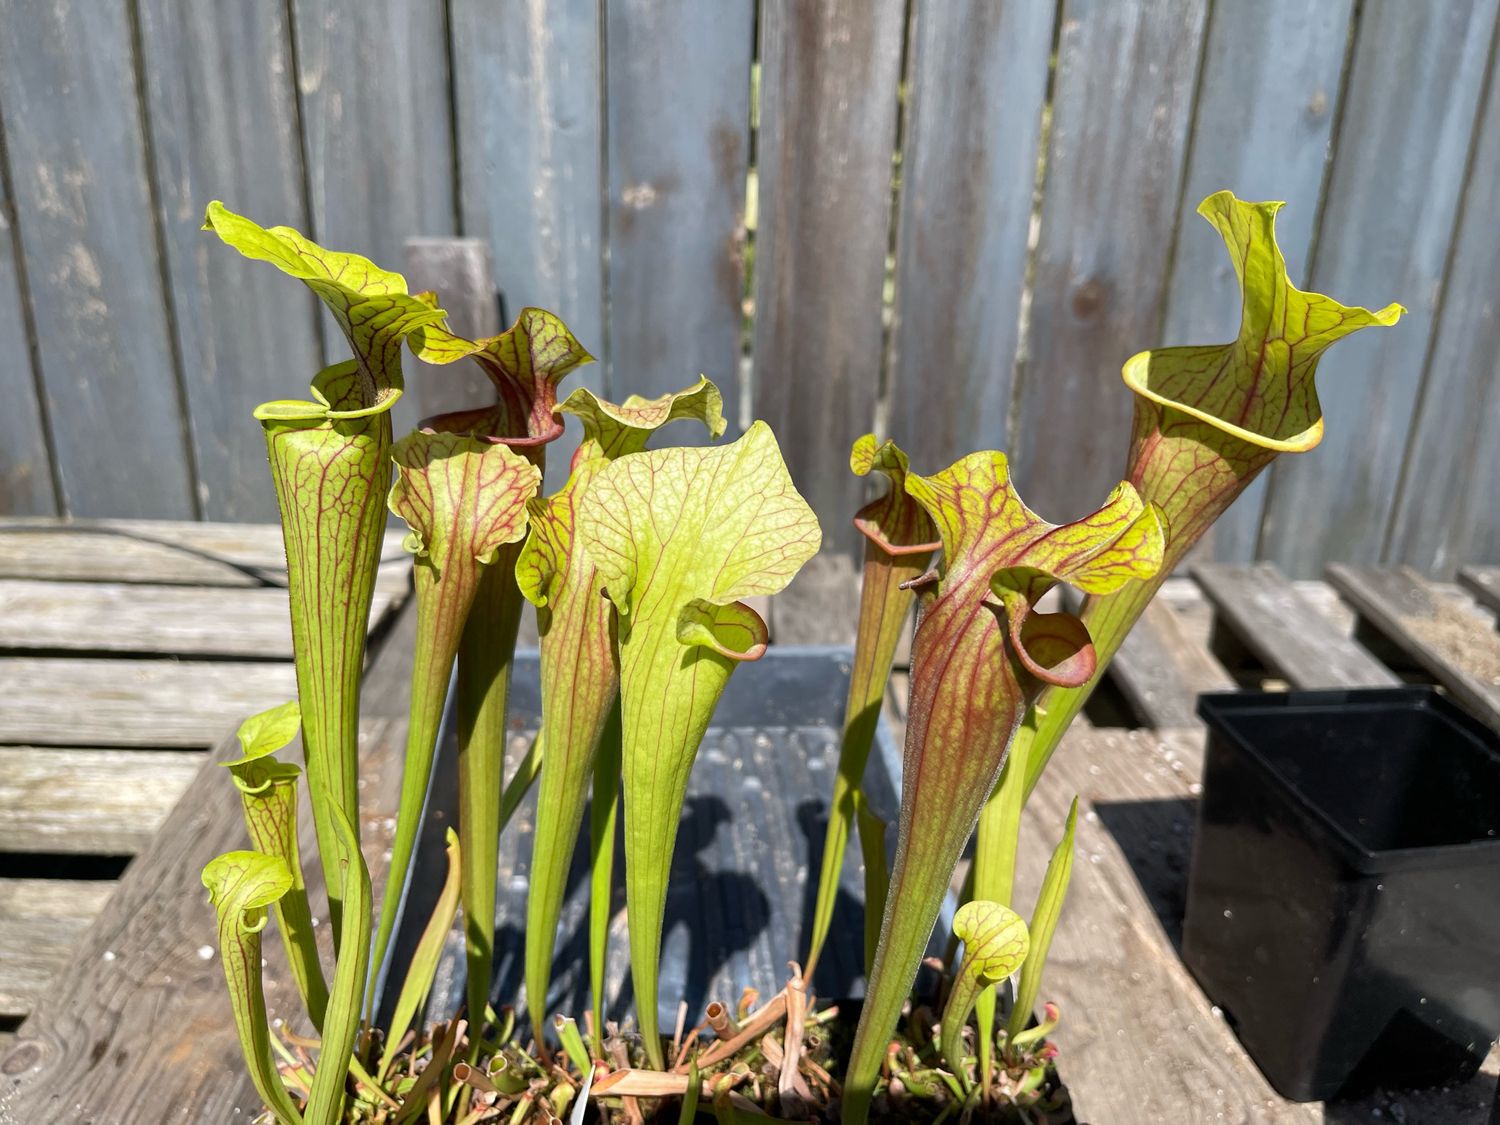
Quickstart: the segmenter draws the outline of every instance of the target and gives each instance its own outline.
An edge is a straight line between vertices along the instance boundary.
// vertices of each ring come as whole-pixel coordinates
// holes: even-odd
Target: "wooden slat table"
[[[1017,882],[1017,902],[1028,911],[1074,794],[1081,800],[1072,883],[1042,991],[1062,1007],[1060,1072],[1082,1121],[1135,1123],[1238,1122],[1247,1125],[1395,1120],[1443,1125],[1485,1125],[1500,1064],[1500,1049],[1492,1051],[1480,1075],[1455,1089],[1380,1092],[1334,1105],[1289,1103],[1270,1088],[1178,955],[1203,757],[1203,732],[1193,715],[1197,691],[1245,685],[1307,688],[1401,683],[1401,676],[1353,636],[1362,610],[1340,599],[1340,586],[1286,581],[1273,568],[1200,567],[1190,578],[1170,578],[1111,666],[1105,683],[1057,752],[1026,811]],[[904,713],[906,675],[898,672],[886,712],[899,727]],[[1123,712],[1133,715],[1146,730],[1093,725]],[[1460,600],[1456,587],[1440,587],[1441,597]]]
[[[128,859],[147,849],[216,746],[242,717],[295,696],[283,550],[278,527],[160,522],[0,520],[0,1034],[12,1030],[55,985],[55,976],[106,904]],[[388,535],[372,613],[373,633],[378,636],[408,595],[410,566],[395,532]],[[226,831],[238,832],[238,813],[225,809]]]
[[[1376,637],[1391,647],[1392,659],[1423,670],[1446,688],[1456,700],[1490,726],[1500,727],[1500,633],[1495,632],[1493,615],[1479,609],[1460,592],[1441,589],[1410,569],[1377,570],[1335,564],[1328,568],[1329,581],[1360,616],[1357,635]]]
[[[7,865],[0,896],[0,1004],[34,1011],[9,1044],[0,1044],[0,1121],[192,1122],[248,1116],[256,1104],[239,1062],[216,959],[199,953],[213,942],[211,913],[202,906],[196,873],[210,856],[243,840],[233,790],[193,747],[216,741],[262,691],[259,707],[286,697],[286,683],[260,684],[253,672],[290,674],[281,640],[259,625],[241,650],[218,640],[171,660],[140,645],[146,614],[93,623],[111,646],[103,652],[43,619],[44,586],[76,584],[105,615],[127,595],[94,587],[131,584],[145,597],[198,598],[201,588],[260,596],[278,582],[276,545],[251,528],[129,524],[120,566],[108,567],[95,548],[44,570],[15,544],[21,534],[59,545],[114,531],[114,525],[0,531],[0,587],[36,582],[13,596],[39,623],[32,634],[0,622],[1,659],[54,670],[74,665],[118,677],[114,710],[90,716],[54,711],[50,727],[35,714],[6,721],[10,697],[0,699],[0,847]],[[1065,742],[1029,805],[1018,880],[1018,903],[1031,902],[1072,797],[1081,797],[1073,884],[1044,992],[1063,1007],[1061,1068],[1083,1120],[1102,1122],[1350,1122],[1374,1118],[1479,1125],[1486,1120],[1500,1058],[1493,1052],[1479,1078],[1451,1090],[1375,1093],[1357,1102],[1326,1106],[1289,1104],[1271,1090],[1176,955],[1202,767],[1203,733],[1194,716],[1197,692],[1236,684],[1310,686],[1389,683],[1429,675],[1465,704],[1475,669],[1435,643],[1414,595],[1394,597],[1390,583],[1405,583],[1466,621],[1494,639],[1494,618],[1452,586],[1427,585],[1412,575],[1334,574],[1334,583],[1288,583],[1265,567],[1203,570],[1201,582],[1172,578],[1115,661],[1100,695]],[[388,627],[370,672],[363,751],[366,853],[379,879],[397,792],[412,625],[409,610]],[[53,865],[138,851],[120,882],[66,879],[20,866],[39,858]],[[189,691],[192,675],[205,698],[191,715],[142,735],[164,692]],[[107,792],[146,802],[79,826],[69,807]],[[772,608],[779,639],[810,632],[795,597]],[[386,616],[403,598],[406,563],[394,554],[382,587]],[[271,944],[271,1005],[290,1008],[289,981]],[[890,695],[889,717],[900,725],[907,675],[898,670]],[[846,601],[847,576],[823,585]],[[87,734],[55,734],[64,719]],[[215,758],[233,752],[232,740],[218,741]],[[1379,616],[1382,604],[1402,607],[1400,616]],[[1123,715],[1146,729],[1123,729]]]
[[[1459,573],[1459,581],[1481,605],[1496,613],[1500,613],[1500,565],[1476,566],[1462,568]]]

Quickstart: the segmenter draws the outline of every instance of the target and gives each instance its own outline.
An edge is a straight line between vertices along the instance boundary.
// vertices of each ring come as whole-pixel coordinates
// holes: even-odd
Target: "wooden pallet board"
[[[134,855],[148,844],[178,798],[202,766],[201,752],[20,747],[0,747],[0,852],[124,856]]]
[[[285,584],[286,561],[280,528],[274,524],[193,523],[155,520],[111,520],[66,521],[0,518],[0,578],[62,581],[241,587]],[[382,580],[399,583],[407,568],[399,531],[389,530],[382,548],[382,563],[398,565],[383,569]]]
[[[24,1016],[54,978],[85,930],[104,907],[116,885],[112,882],[63,879],[5,879],[0,879],[0,948],[6,952],[0,959],[0,1018]]]
[[[78,652],[138,655],[164,653],[185,657],[290,661],[294,655],[286,589],[267,585],[256,588],[175,585],[151,587],[119,582],[65,582],[0,579],[0,650],[11,652]],[[400,579],[379,584],[372,599],[370,621],[377,624],[404,593]]]
[[[1167,729],[1197,727],[1196,703],[1199,693],[1232,690],[1236,684],[1220,663],[1205,649],[1191,638],[1189,626],[1166,599],[1153,599],[1110,663],[1108,674],[1139,719],[1148,726]]]
[[[1500,728],[1500,636],[1481,612],[1455,595],[1442,591],[1410,569],[1383,570],[1335,564],[1328,568],[1329,581],[1360,615],[1363,623],[1413,660],[1483,722]]]
[[[1284,1102],[1265,1081],[1186,970],[1172,946],[1172,928],[1179,925],[1195,814],[1193,790],[1201,769],[1200,736],[1192,732],[1153,732],[1094,729],[1071,732],[1027,805],[1018,867],[1017,900],[1027,915],[1074,795],[1080,797],[1073,879],[1049,960],[1042,996],[1061,1006],[1059,1073],[1070,1091],[1079,1121],[1139,1123],[1201,1121],[1284,1123],[1325,1121],[1321,1107]]]
[[[1491,611],[1500,614],[1500,566],[1477,565],[1461,568],[1458,576],[1460,584],[1482,605]]]
[[[116,882],[55,879],[53,875],[119,870],[121,860],[145,850],[206,761],[204,752],[246,715],[296,696],[281,531],[276,525],[185,524],[162,521],[55,521],[0,519],[0,849],[16,895],[32,894],[0,930],[0,1020],[24,1017]],[[410,565],[396,533],[388,534],[372,612],[372,636],[410,590]],[[67,899],[69,889],[87,897],[92,909],[81,913]]]
[[[1400,679],[1365,649],[1343,634],[1293,587],[1272,564],[1265,563],[1248,566],[1201,565],[1192,573],[1238,644],[1243,645],[1261,664],[1295,688],[1363,686],[1390,686]]]
[[[63,962],[54,981],[0,1059],[0,1120],[182,1123],[249,1119],[260,1105],[243,1067],[216,948],[214,913],[205,903],[198,872],[215,854],[246,845],[236,790],[215,764],[204,765],[149,846],[127,870],[114,895]],[[407,611],[388,635],[367,676],[361,740],[362,845],[376,886],[382,885],[399,790],[405,729],[404,693],[409,672],[416,614]],[[273,1012],[297,1011],[297,999],[277,942],[266,942],[268,1005]],[[322,872],[315,862],[304,871],[313,904],[322,903]],[[316,847],[309,816],[299,822],[304,855]],[[213,751],[214,762],[239,753],[236,741],[229,737]]]
[[[200,748],[212,745],[234,721],[296,696],[295,671],[289,662],[225,662],[160,659],[115,660],[74,658],[0,657],[0,682],[5,688],[0,704],[0,743],[103,747]]]

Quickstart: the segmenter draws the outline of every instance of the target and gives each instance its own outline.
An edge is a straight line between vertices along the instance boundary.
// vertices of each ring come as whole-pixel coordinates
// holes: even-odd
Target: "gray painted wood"
[[[1056,4],[920,1],[915,6],[899,206],[888,431],[922,472],[937,471],[973,449],[1006,447],[1029,226]]]
[[[196,752],[0,747],[0,852],[72,854],[115,856],[134,855],[145,847],[202,765],[202,755]],[[10,950],[0,939],[0,949]]]
[[[864,496],[864,483],[847,469],[851,442],[872,428],[883,345],[882,309],[904,9],[897,0],[868,4],[845,0],[818,5],[768,0],[762,4],[758,208],[754,288],[754,414],[774,428],[793,477],[822,522],[825,551],[854,555],[857,545],[851,521]]]
[[[194,505],[145,157],[145,136],[138,104],[129,7],[124,2],[82,5],[73,0],[0,0],[0,106],[11,173],[17,225],[30,289],[40,363],[64,500],[69,511],[83,515],[191,517]]]
[[[750,121],[750,81],[754,0],[733,0],[707,5],[690,0],[619,0],[606,5],[607,74],[609,366],[607,378],[617,396],[636,393],[652,397],[689,386],[700,372],[718,384],[730,409],[737,405],[744,295],[744,217]],[[670,431],[673,444],[703,444],[708,440],[701,427],[681,426]]]
[[[0,878],[0,949],[5,949],[5,957],[0,959],[0,1017],[25,1017],[52,982],[71,950],[106,903],[113,890],[114,883],[76,880]]]
[[[406,238],[417,236],[444,236],[456,233],[448,36],[444,5],[424,0],[291,0],[311,227],[318,242],[331,248],[358,252],[387,269],[399,270]],[[349,348],[330,316],[322,314],[326,362],[348,358]],[[418,418],[416,404],[400,401],[393,410],[393,426],[399,435],[413,427]]]
[[[448,325],[453,332],[474,340],[496,335],[501,329],[490,244],[481,239],[457,238],[414,238],[405,242],[403,269],[412,291],[434,291],[449,314]],[[444,365],[427,364],[410,355],[406,357],[407,396],[421,418],[452,411],[475,408],[496,401],[494,386],[479,365],[469,362]]]
[[[1393,685],[1400,682],[1398,677],[1360,645],[1343,634],[1299,594],[1272,564],[1248,566],[1202,565],[1192,572],[1215,609],[1219,625],[1227,626],[1237,641],[1272,673],[1298,689]]]
[[[1129,355],[1155,343],[1189,129],[1206,5],[1204,0],[1067,1],[1063,12],[1028,346],[1019,392],[1013,467],[1018,487],[1031,506],[1052,520],[1073,519],[1096,507],[1122,475],[1128,441],[1131,401],[1118,372]]]
[[[1462,0],[1436,5],[1381,1],[1364,6],[1311,285],[1348,303],[1380,304],[1399,299],[1410,311],[1396,328],[1363,332],[1332,349],[1321,363],[1317,383],[1327,424],[1324,442],[1311,456],[1283,457],[1274,464],[1260,551],[1294,577],[1312,577],[1322,559],[1372,561],[1380,557],[1423,376],[1423,366],[1442,297],[1442,282],[1495,24],[1495,0]]]
[[[1440,591],[1408,567],[1390,571],[1332,563],[1327,570],[1328,580],[1358,613],[1363,623],[1396,647],[1445,687],[1457,701],[1490,727],[1500,727],[1500,636],[1487,616],[1480,613],[1464,598]]]
[[[599,4],[596,0],[549,0],[545,3],[522,3],[517,0],[451,0],[453,66],[460,162],[461,220],[465,235],[486,239],[495,249],[496,277],[510,318],[528,304],[555,311],[589,352],[605,359],[602,193],[604,189]],[[548,451],[548,488],[562,482],[577,439],[575,427]],[[597,392],[605,391],[602,362],[571,376],[563,387],[588,386]]]
[[[155,175],[160,188],[160,220],[167,254],[202,512],[210,520],[275,520],[277,509],[262,430],[252,417],[253,408],[269,399],[306,397],[309,380],[322,364],[315,305],[304,287],[262,263],[248,262],[201,228],[205,206],[213,198],[263,224],[307,228],[290,35],[285,5],[243,3],[238,0],[141,0],[143,71],[154,139]]]
[[[9,653],[42,652],[156,654],[225,659],[292,659],[292,637],[286,590],[274,587],[247,589],[229,587],[157,586],[123,583],[90,583],[0,579],[0,649]],[[394,580],[378,584],[371,603],[371,624],[375,627],[406,592],[404,576],[391,576]]]
[[[216,948],[213,911],[205,904],[198,872],[214,854],[246,846],[237,793],[216,764],[205,765],[146,850],[130,865],[106,906],[73,946],[33,1012],[0,1057],[0,1119],[188,1123],[252,1118],[260,1104],[246,1075],[224,992],[223,968],[217,955],[202,957],[202,947]],[[406,613],[375,662],[366,681],[367,718],[361,732],[362,843],[375,885],[383,883],[399,789],[405,721],[388,717],[394,706],[403,711],[415,614]],[[266,941],[268,1007],[273,1015],[291,1019],[301,1010],[278,941]],[[313,904],[323,902],[321,871],[312,863],[305,872]],[[299,818],[304,855],[315,847],[310,816]],[[214,759],[239,753],[234,738],[219,743]]]
[[[57,515],[56,496],[30,347],[19,263],[19,236],[13,220],[14,209],[8,193],[9,171],[4,165],[4,129],[0,126],[0,357],[0,393],[8,407],[0,413],[0,511],[29,515]]]
[[[1500,256],[1493,244],[1493,217],[1500,209],[1500,84],[1492,77],[1480,120],[1475,155],[1453,239],[1453,255],[1408,441],[1384,561],[1412,565],[1427,573],[1445,577],[1467,561],[1500,560],[1500,527],[1493,485],[1500,474],[1500,342]]]
[[[1277,236],[1294,282],[1303,284],[1338,104],[1353,7],[1352,0],[1308,4],[1303,0],[1270,0],[1253,4],[1223,3],[1211,8],[1189,159],[1175,237],[1177,241],[1161,344],[1205,344],[1234,338],[1241,298],[1236,277],[1219,235],[1195,212],[1199,201],[1225,187],[1244,200],[1280,199],[1288,204],[1277,218]],[[1267,483],[1263,473],[1212,528],[1212,556],[1222,561],[1249,561],[1254,555]]]

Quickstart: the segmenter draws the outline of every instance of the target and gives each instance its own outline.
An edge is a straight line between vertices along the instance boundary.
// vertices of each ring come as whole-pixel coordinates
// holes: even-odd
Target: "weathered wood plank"
[[[456,234],[455,175],[449,73],[448,34],[444,5],[416,0],[293,0],[295,46],[309,212],[317,241],[333,248],[356,251],[388,269],[398,269],[407,237]],[[326,363],[349,358],[348,344],[328,313],[321,312]],[[391,413],[396,434],[403,434],[418,421],[417,404],[399,400]]]
[[[41,4],[4,0],[0,4],[0,109],[13,184],[15,216],[25,262],[52,439],[66,508],[80,515],[192,517],[195,513],[166,296],[163,290],[145,153],[146,139],[138,104],[129,6],[121,3],[82,6],[71,0]]]
[[[287,593],[279,587],[240,588],[0,580],[0,651],[13,653],[36,652],[110,653],[253,659],[292,659],[293,651]],[[370,616],[371,627],[377,626],[405,589],[388,581],[374,592]]]
[[[0,744],[27,744],[188,748],[209,746],[231,725],[253,713],[295,697],[295,671],[289,662],[219,662],[146,659],[130,660],[0,657],[0,684],[5,685],[6,699],[0,710]]]
[[[1108,674],[1139,719],[1150,726],[1161,729],[1197,727],[1196,704],[1198,694],[1234,689],[1234,681],[1207,649],[1189,636],[1189,631],[1168,602],[1159,598],[1150,602],[1110,663]]]
[[[915,5],[908,102],[905,118],[893,312],[889,431],[922,472],[936,471],[973,449],[1005,447],[1027,254],[1027,238],[1056,7],[1052,2],[998,4],[977,0],[957,4],[922,0]]]
[[[432,290],[438,294],[443,308],[449,313],[448,324],[453,331],[472,340],[496,335],[501,328],[490,246],[482,239],[454,238],[415,238],[405,241],[404,270],[412,291]],[[492,383],[476,363],[433,365],[407,356],[407,397],[412,399],[420,419],[453,410],[470,409],[495,401],[496,393]]]
[[[306,397],[306,385],[322,364],[315,305],[303,287],[263,264],[249,263],[200,229],[206,203],[214,198],[268,226],[285,224],[307,230],[288,13],[284,5],[238,3],[233,0],[145,0],[141,5],[141,49],[163,232],[202,511],[209,518],[227,520],[275,520],[276,504],[262,430],[251,413],[262,400]]]
[[[110,856],[133,855],[143,849],[202,765],[201,755],[190,752],[0,747],[0,853],[75,853]]]
[[[1220,623],[1227,625],[1236,640],[1269,670],[1297,689],[1392,685],[1400,682],[1398,677],[1361,646],[1340,632],[1296,591],[1274,565],[1265,563],[1247,567],[1205,564],[1192,572],[1213,605]]]
[[[157,585],[236,586],[285,585],[285,553],[280,527],[269,524],[232,524],[139,520],[55,521],[0,518],[0,578],[58,581],[147,583]],[[400,546],[404,533],[395,529],[386,532],[377,587],[404,584],[409,557]]]
[[[115,886],[114,882],[46,879],[0,879],[0,947],[6,954],[0,961],[0,1017],[25,1017],[52,982],[80,937],[106,904]]]
[[[1500,254],[1495,250],[1492,218],[1500,204],[1500,85],[1491,74],[1487,101],[1477,124],[1476,148],[1458,224],[1452,235],[1452,257],[1404,459],[1401,482],[1382,561],[1411,565],[1432,577],[1449,577],[1456,566],[1472,560],[1500,558],[1500,525],[1492,490],[1475,483],[1500,480],[1500,429],[1493,420],[1500,417],[1500,307],[1494,296],[1500,289]]]
[[[1333,564],[1327,569],[1328,579],[1366,623],[1430,674],[1481,721],[1500,728],[1500,638],[1488,617],[1456,596],[1445,595],[1409,568],[1386,570]]]
[[[1328,352],[1318,371],[1319,394],[1328,423],[1324,442],[1312,457],[1282,457],[1274,464],[1260,552],[1293,577],[1313,577],[1324,560],[1375,560],[1381,556],[1443,288],[1444,274],[1495,26],[1495,0],[1462,0],[1436,5],[1381,1],[1364,5],[1311,279],[1312,287],[1350,303],[1380,304],[1398,299],[1410,310],[1397,329],[1362,333]]]
[[[1458,576],[1460,582],[1480,603],[1495,613],[1500,614],[1500,566],[1469,566],[1461,569]]]
[[[30,515],[57,515],[56,496],[39,398],[37,373],[32,365],[30,344],[26,325],[25,296],[21,282],[20,241],[13,219],[14,207],[8,193],[8,175],[0,167],[0,354],[9,358],[0,367],[0,394],[8,405],[0,414],[0,512]],[[0,126],[0,154],[4,153],[4,129]]]
[[[605,379],[619,397],[632,392],[652,397],[687,386],[702,372],[720,387],[732,416],[737,407],[744,291],[743,265],[744,215],[750,120],[750,71],[754,34],[753,0],[725,0],[709,6],[689,0],[625,0],[607,4],[606,132],[608,141],[609,363]],[[672,443],[703,444],[707,439],[700,426],[673,429]]]
[[[1020,490],[1034,508],[1053,519],[1075,518],[1098,505],[1123,471],[1132,401],[1120,384],[1119,369],[1130,353],[1156,344],[1160,294],[1165,284],[1205,20],[1205,2],[1070,0],[1063,14],[1031,312],[1028,356],[1020,379],[1013,468]]]
[[[453,72],[459,146],[460,206],[464,233],[486,239],[497,252],[497,278],[509,316],[532,304],[557,312],[590,353],[605,359],[602,192],[603,188],[600,32],[600,5],[593,0],[554,0],[545,4],[451,0]],[[577,439],[575,427],[548,451],[548,488],[561,483]],[[566,387],[582,385],[603,392],[603,362],[571,376]]]
[[[106,907],[73,948],[45,994],[0,1061],[0,1120],[194,1123],[254,1116],[260,1104],[245,1075],[217,954],[204,957],[201,949],[216,949],[213,912],[205,903],[198,872],[217,853],[246,845],[235,789],[212,761],[201,770],[144,853],[131,864]],[[361,733],[361,815],[365,856],[378,887],[383,880],[399,786],[405,700],[415,614],[407,611],[372,666],[365,692],[367,724]],[[277,941],[266,942],[268,1007],[273,1014],[294,1019],[300,1009]],[[305,869],[315,917],[322,916],[322,876],[314,862]],[[310,816],[300,822],[304,855],[315,849]],[[216,748],[214,761],[239,752],[231,737]]]
[[[758,219],[754,279],[754,414],[774,428],[793,476],[823,524],[825,552],[855,554],[856,536],[850,521],[864,494],[864,483],[848,471],[848,449],[856,438],[873,428],[882,352],[882,307],[905,5],[895,0],[866,4],[843,0],[817,5],[768,0],[761,7],[761,73],[758,151]]]
[[[1210,13],[1182,205],[1177,219],[1176,250],[1166,302],[1162,344],[1203,344],[1232,337],[1241,299],[1237,282],[1218,235],[1195,213],[1199,201],[1219,189],[1230,188],[1243,199],[1284,199],[1289,205],[1278,217],[1277,235],[1293,280],[1303,282],[1338,104],[1353,7],[1352,0],[1310,4],[1298,0],[1270,0],[1261,3],[1213,5]],[[1249,562],[1254,556],[1267,480],[1262,474],[1212,528],[1211,555],[1221,561]]]
[[[1189,732],[1148,733],[1097,729],[1070,733],[1027,805],[1018,870],[1018,909],[1028,915],[1053,845],[1062,832],[1070,800],[1080,796],[1073,879],[1049,960],[1042,996],[1061,1005],[1059,1073],[1070,1091],[1079,1120],[1152,1123],[1213,1121],[1268,1123],[1323,1122],[1321,1106],[1289,1104],[1275,1094],[1198,988],[1172,947],[1170,935],[1180,926],[1194,814],[1192,791],[1202,765],[1198,736]]]

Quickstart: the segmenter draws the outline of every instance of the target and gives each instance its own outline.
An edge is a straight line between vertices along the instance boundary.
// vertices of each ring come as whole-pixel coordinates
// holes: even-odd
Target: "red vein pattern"
[[[620,669],[627,904],[637,1018],[651,1064],[664,1069],[657,1014],[657,975],[667,876],[689,772],[713,709],[737,661],[759,657],[766,638],[764,622],[738,599],[778,592],[816,552],[822,539],[814,514],[793,485],[771,430],[758,421],[737,442],[718,448],[656,450],[622,458],[603,468],[579,504],[579,530],[616,613]]]
[[[416,554],[415,581],[418,617],[401,796],[390,869],[374,951],[375,964],[382,962],[410,865],[421,809],[430,779],[443,708],[462,633],[484,572],[495,564],[503,548],[519,542],[527,532],[527,505],[540,485],[541,473],[526,457],[505,446],[464,434],[418,430],[395,443],[391,455],[398,471],[388,506],[412,528],[406,544]]]
[[[538,607],[545,754],[541,768],[528,900],[525,976],[528,1005],[538,1043],[545,1031],[546,1001],[558,923],[589,784],[604,733],[618,698],[619,679],[610,606],[601,596],[602,582],[577,533],[579,500],[599,472],[614,459],[642,451],[655,430],[676,419],[697,419],[717,439],[726,428],[720,392],[702,377],[695,386],[650,401],[633,395],[619,406],[597,398],[584,387],[574,391],[559,409],[579,418],[586,430],[567,483],[555,496],[531,503],[531,533],[517,563],[517,579],[523,595]],[[602,1020],[602,981],[594,980],[594,1008]],[[596,798],[618,787],[618,778],[606,778],[596,789]]]
[[[440,325],[426,326],[410,336],[414,352],[426,362],[443,365],[471,357],[489,377],[500,399],[497,406],[475,412],[474,431],[512,439],[526,437],[538,442],[552,441],[561,434],[562,425],[555,417],[557,384],[569,373],[594,360],[557,316],[544,310],[532,307],[523,309],[511,328],[496,336],[475,341],[456,336]]]
[[[331,800],[354,825],[358,826],[357,737],[359,693],[371,601],[383,533],[385,500],[391,471],[387,456],[390,440],[389,414],[385,411],[349,417],[262,417],[287,554],[290,606],[307,775],[335,936],[341,933],[341,873],[334,868],[338,845],[332,818],[324,814],[324,804]],[[356,363],[349,361],[324,370],[314,385],[335,409],[363,401]]]
[[[872,433],[854,442],[849,467],[859,477],[878,470],[890,479],[887,492],[858,511],[853,522],[866,539],[857,632],[840,751],[823,851],[804,978],[810,982],[829,930],[851,827],[854,823],[859,790],[873,742],[882,701],[902,629],[916,595],[908,584],[922,575],[939,545],[933,521],[904,487],[909,465],[906,455],[890,440],[878,445]]]
[[[1124,365],[1123,378],[1136,397],[1126,476],[1146,500],[1160,508],[1166,527],[1166,555],[1157,579],[1087,601],[1080,615],[1093,637],[1099,662],[1094,676],[1079,688],[1049,688],[1039,705],[1045,709],[1028,767],[1028,790],[1035,785],[1067,727],[1086,701],[1106,666],[1162,581],[1257,475],[1282,452],[1303,453],[1320,443],[1324,426],[1314,381],[1321,354],[1339,339],[1365,327],[1394,325],[1404,311],[1397,303],[1373,312],[1293,287],[1275,239],[1274,219],[1282,204],[1244,202],[1225,190],[1207,197],[1197,210],[1220,232],[1242,287],[1241,324],[1235,341],[1224,345],[1162,348],[1136,354]]]
[[[468,1010],[483,1013],[492,972],[495,889],[509,678],[523,602],[514,571],[523,545],[518,542],[502,545],[492,565],[483,569],[460,636],[457,664],[460,814],[462,905],[465,918]],[[496,388],[497,404],[444,414],[424,421],[424,429],[472,436],[482,441],[505,445],[526,456],[539,471],[545,466],[546,446],[563,434],[563,425],[555,416],[557,384],[570,373],[593,359],[557,316],[538,308],[525,308],[506,332],[476,342],[456,336],[441,325],[426,326],[410,336],[412,350],[427,362],[444,365],[468,358],[479,364]]]
[[[1159,513],[1143,504],[1132,486],[1123,482],[1099,510],[1073,523],[1053,526],[1031,512],[1014,492],[1003,453],[974,453],[933,477],[908,476],[905,488],[931,516],[943,543],[942,573],[921,578],[922,610],[914,642],[897,850],[876,956],[845,1083],[844,1122],[865,1120],[876,1078],[952,874],[984,802],[994,788],[1021,717],[1047,681],[1078,682],[1092,671],[1092,650],[1086,630],[1068,614],[1033,614],[1031,604],[1060,579],[1090,590],[1107,591],[1157,572],[1163,547]]]
[[[204,227],[249,258],[268,262],[304,283],[322,300],[344,333],[357,360],[361,391],[356,402],[341,408],[353,412],[388,408],[402,392],[401,346],[407,335],[420,327],[442,323],[447,313],[409,291],[403,275],[384,270],[357,254],[326,250],[290,227],[263,228],[215,201],[208,206]]]

